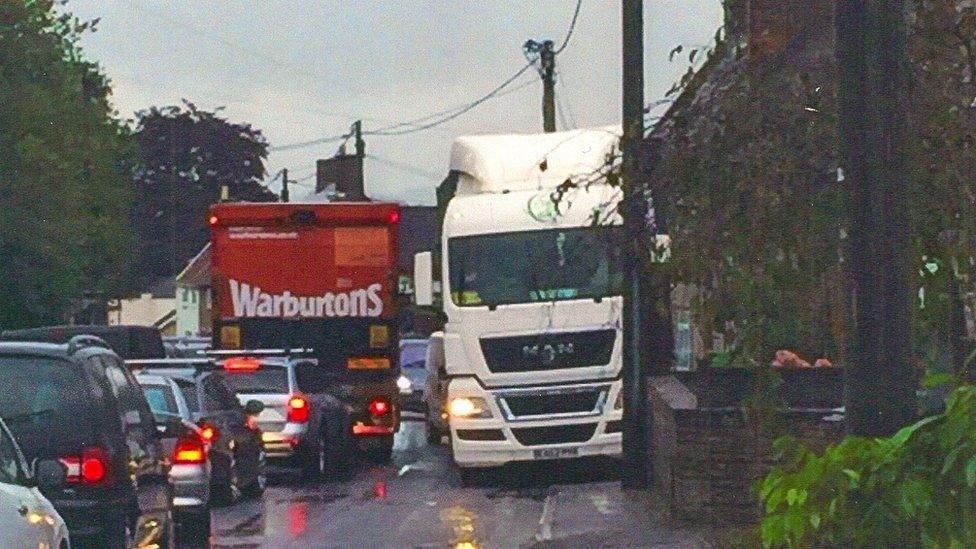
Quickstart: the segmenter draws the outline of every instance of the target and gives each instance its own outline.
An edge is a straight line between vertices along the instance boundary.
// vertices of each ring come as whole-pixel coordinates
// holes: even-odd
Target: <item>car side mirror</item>
[[[414,257],[414,285],[415,301],[418,306],[429,306],[433,305],[433,258],[431,252],[419,252]]]
[[[245,413],[249,415],[259,415],[263,411],[265,407],[263,402],[253,399],[246,402],[244,409]]]
[[[65,484],[67,472],[64,465],[60,461],[52,459],[46,459],[44,460],[36,460],[34,468],[34,479],[37,485],[41,489],[55,489],[61,487]]]

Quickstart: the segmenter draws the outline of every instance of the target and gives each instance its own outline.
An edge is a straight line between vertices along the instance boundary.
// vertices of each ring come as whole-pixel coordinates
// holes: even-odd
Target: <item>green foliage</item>
[[[925,419],[900,431],[890,438],[876,439],[849,437],[818,456],[786,439],[777,440],[777,447],[788,460],[785,466],[773,469],[761,483],[759,492],[767,514],[760,525],[764,546],[771,547],[923,547],[960,548],[976,546],[976,432],[976,386],[966,385],[956,389],[949,398],[945,413]]]
[[[96,64],[85,60],[76,43],[81,33],[92,30],[94,25],[55,10],[62,3],[49,0],[5,0],[0,3],[0,260],[0,329],[64,320],[74,301],[87,292],[115,292],[121,285],[130,239],[127,222],[131,180],[126,166],[127,142],[126,130],[114,117],[109,102],[110,84]]]
[[[227,187],[230,200],[273,201],[278,197],[261,185],[268,145],[261,131],[247,124],[235,123],[184,100],[184,106],[155,107],[139,112],[135,136],[139,155],[139,166],[136,172],[136,192],[133,223],[139,237],[134,273],[138,289],[146,290],[157,278],[177,275],[209,240],[209,231],[205,221],[208,207],[220,199],[222,187]]]

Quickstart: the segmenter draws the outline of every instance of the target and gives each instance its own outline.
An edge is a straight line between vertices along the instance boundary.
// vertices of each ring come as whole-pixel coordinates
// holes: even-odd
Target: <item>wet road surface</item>
[[[655,504],[645,495],[622,491],[613,471],[618,464],[603,461],[540,463],[504,468],[477,488],[462,488],[446,445],[427,446],[423,422],[406,421],[397,437],[393,463],[385,466],[362,464],[349,482],[306,482],[295,471],[279,470],[263,497],[213,511],[212,546],[226,548],[267,547],[404,547],[408,548],[571,547],[705,547],[697,537],[666,525],[654,514]]]

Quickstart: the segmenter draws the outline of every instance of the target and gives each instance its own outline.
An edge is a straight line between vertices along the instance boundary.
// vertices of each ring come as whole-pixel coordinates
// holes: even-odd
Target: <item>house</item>
[[[162,334],[167,336],[176,334],[176,314],[175,281],[171,279],[161,279],[150,287],[148,291],[136,297],[132,297],[109,300],[108,304],[107,319],[108,325],[129,325],[154,327],[160,330]]]
[[[176,278],[176,324],[175,335],[182,336],[208,336],[211,332],[211,322],[212,306],[210,290],[211,253],[209,242],[195,257],[191,259],[187,266]]]

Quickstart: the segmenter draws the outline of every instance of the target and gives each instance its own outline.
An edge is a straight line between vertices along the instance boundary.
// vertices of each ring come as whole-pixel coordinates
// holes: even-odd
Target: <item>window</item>
[[[193,381],[185,380],[175,380],[183,395],[190,413],[195,414],[200,412],[199,399],[197,390],[197,386]]]
[[[611,227],[592,227],[481,235],[452,238],[449,242],[450,291],[453,302],[460,306],[478,306],[576,299],[591,299],[620,295],[622,282],[619,254],[615,245],[618,229]]]
[[[240,403],[218,375],[210,375],[203,379],[202,383],[204,400],[204,408],[206,412],[239,410]]]
[[[138,385],[124,369],[120,361],[110,356],[103,356],[101,358],[106,367],[106,374],[109,380],[118,403],[119,412],[123,423],[126,427],[153,425],[145,398]]]
[[[22,474],[20,466],[20,458],[13,440],[4,428],[0,425],[0,483],[17,484],[21,480]]]
[[[173,394],[169,386],[159,385],[143,385],[143,392],[151,410],[154,414],[173,415],[178,414],[179,411]]]
[[[289,392],[287,371],[284,367],[264,365],[261,369],[252,372],[230,373],[221,376],[224,381],[231,391],[238,394],[280,394]]]
[[[320,365],[316,362],[306,361],[295,364],[295,374],[298,390],[307,393],[324,393],[335,387],[339,378],[334,371]]]

